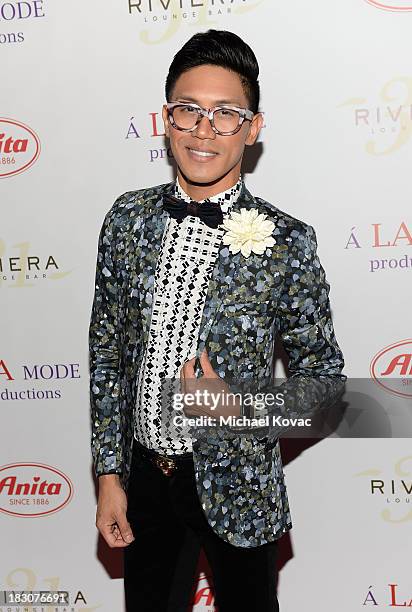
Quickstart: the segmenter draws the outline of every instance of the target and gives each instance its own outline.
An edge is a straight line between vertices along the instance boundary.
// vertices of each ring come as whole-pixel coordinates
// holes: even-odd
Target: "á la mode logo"
[[[13,516],[24,517],[37,517],[51,514],[60,510],[71,501],[73,494],[73,485],[70,479],[61,471],[54,467],[39,463],[15,463],[6,465],[0,468],[0,511]]]
[[[40,140],[37,134],[28,126],[20,122],[13,119],[0,117],[0,178],[4,178],[21,173],[27,170],[37,161],[41,149]]]

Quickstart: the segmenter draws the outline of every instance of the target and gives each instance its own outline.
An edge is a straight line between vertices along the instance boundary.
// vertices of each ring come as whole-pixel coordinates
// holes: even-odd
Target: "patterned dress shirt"
[[[146,348],[138,374],[134,427],[134,437],[145,446],[165,455],[181,454],[193,450],[190,437],[176,432],[176,428],[169,428],[162,412],[162,399],[165,393],[160,381],[180,380],[180,370],[184,363],[195,355],[200,324],[210,278],[225,231],[221,225],[215,229],[209,227],[197,217],[187,215],[181,223],[169,216],[166,223],[156,268],[151,324]],[[243,182],[241,176],[235,186],[207,199],[219,203],[225,218],[229,215],[233,204],[240,195]],[[174,195],[187,201],[191,199],[184,191],[177,178]]]

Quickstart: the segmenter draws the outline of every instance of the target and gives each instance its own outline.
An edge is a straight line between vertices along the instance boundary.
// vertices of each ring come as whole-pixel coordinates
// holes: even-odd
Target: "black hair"
[[[170,103],[170,97],[174,86],[178,78],[185,72],[197,66],[209,64],[223,67],[236,73],[240,78],[246,96],[249,102],[249,107],[254,113],[258,112],[260,96],[260,90],[258,78],[259,68],[256,57],[250,46],[237,35],[229,31],[209,29],[208,31],[197,33],[191,37],[175,55],[170,66],[165,85],[166,100]]]

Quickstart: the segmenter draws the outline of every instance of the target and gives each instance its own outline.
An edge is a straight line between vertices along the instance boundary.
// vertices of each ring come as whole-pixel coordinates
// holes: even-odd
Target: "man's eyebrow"
[[[241,107],[241,105],[237,102],[239,101],[231,100],[226,100],[222,99],[224,100],[217,100],[213,105],[213,106],[226,105],[231,105]],[[185,96],[181,95],[183,96],[178,96],[176,99],[177,101],[188,102],[194,103],[200,106],[202,105],[196,100],[196,99],[189,96]]]

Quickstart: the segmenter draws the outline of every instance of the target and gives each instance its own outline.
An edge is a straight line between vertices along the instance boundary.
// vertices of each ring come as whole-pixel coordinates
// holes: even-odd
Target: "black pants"
[[[172,476],[166,476],[145,457],[141,456],[135,442],[127,495],[128,501],[127,516],[136,539],[124,549],[124,585],[127,612],[188,612],[199,554],[202,546],[211,569],[216,605],[219,612],[279,612],[276,594],[276,565],[277,541],[253,548],[242,548],[231,545],[218,536],[209,525],[201,507],[196,489],[193,460],[187,459]]]

